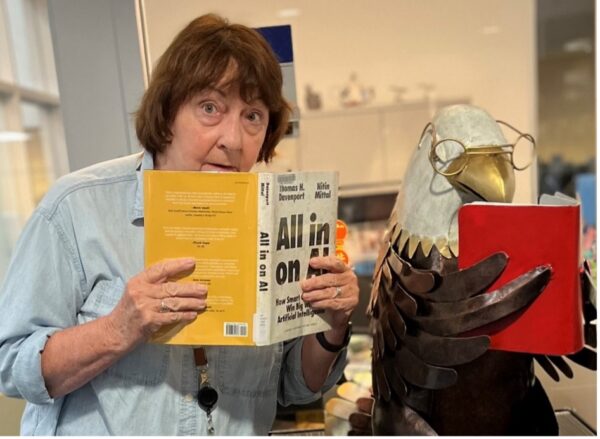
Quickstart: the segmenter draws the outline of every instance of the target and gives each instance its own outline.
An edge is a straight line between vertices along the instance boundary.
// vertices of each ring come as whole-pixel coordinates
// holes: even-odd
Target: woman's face
[[[247,104],[239,95],[239,89],[236,85],[225,88],[218,86],[206,89],[181,106],[171,128],[173,138],[171,143],[156,159],[156,169],[230,172],[249,171],[256,161],[265,137],[269,119],[269,110],[259,98]]]

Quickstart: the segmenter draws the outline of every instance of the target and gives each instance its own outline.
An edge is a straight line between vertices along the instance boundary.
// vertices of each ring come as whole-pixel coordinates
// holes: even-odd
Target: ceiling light
[[[580,52],[585,53],[593,53],[593,46],[592,42],[590,38],[579,38],[577,39],[573,39],[568,41],[563,44],[563,49],[565,52],[574,53]]]
[[[296,8],[290,8],[286,9],[282,9],[277,12],[277,15],[282,18],[285,18],[296,17],[300,15],[300,10]]]
[[[29,140],[30,136],[24,132],[10,131],[0,131],[0,143],[19,142],[23,142]]]

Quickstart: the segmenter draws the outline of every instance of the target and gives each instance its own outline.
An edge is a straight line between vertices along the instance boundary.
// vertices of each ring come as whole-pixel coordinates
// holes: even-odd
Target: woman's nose
[[[240,150],[242,147],[242,135],[243,131],[242,122],[239,117],[229,114],[222,122],[222,130],[220,140],[220,146],[230,150]]]

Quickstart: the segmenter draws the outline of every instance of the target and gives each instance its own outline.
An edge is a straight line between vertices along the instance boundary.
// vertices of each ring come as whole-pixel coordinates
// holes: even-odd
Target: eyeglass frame
[[[527,169],[533,162],[535,155],[536,144],[535,139],[530,133],[523,133],[508,123],[501,120],[496,120],[496,122],[505,126],[516,132],[518,136],[512,144],[490,145],[485,145],[477,148],[471,147],[467,147],[462,141],[452,138],[448,138],[435,141],[436,133],[435,126],[432,121],[427,123],[422,132],[418,146],[419,150],[421,148],[423,139],[427,130],[431,127],[432,133],[431,137],[432,141],[429,154],[429,160],[435,172],[446,177],[456,176],[467,167],[469,155],[487,155],[510,154],[510,162],[514,170],[521,171]],[[446,173],[438,169],[435,165],[435,160],[440,157],[435,153],[437,145],[447,141],[452,141],[457,143],[464,149],[458,157],[466,156],[464,163],[458,170],[450,173]],[[515,147],[521,138],[528,140],[533,145],[531,161],[526,165],[522,167],[518,167],[514,161],[514,153]],[[508,151],[502,148],[512,148]]]

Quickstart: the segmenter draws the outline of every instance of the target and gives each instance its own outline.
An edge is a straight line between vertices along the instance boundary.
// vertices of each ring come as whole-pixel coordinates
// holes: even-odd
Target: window
[[[16,241],[25,223],[51,183],[59,176],[69,171],[59,105],[58,89],[50,33],[46,0],[0,0],[0,282],[3,277]]]

